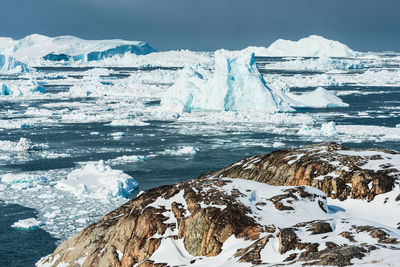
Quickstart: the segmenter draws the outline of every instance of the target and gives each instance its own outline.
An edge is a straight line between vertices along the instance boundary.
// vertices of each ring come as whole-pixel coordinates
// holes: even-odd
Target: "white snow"
[[[43,225],[43,223],[42,222],[37,220],[34,218],[29,218],[27,219],[23,219],[16,222],[12,225],[13,228],[24,229],[29,230],[36,229]]]
[[[72,172],[68,174],[67,179],[59,181],[56,185],[58,189],[70,192],[79,198],[83,198],[87,197],[107,201],[111,198],[127,197],[139,186],[136,180],[123,172],[119,170],[114,170],[103,161],[101,160],[96,162],[87,163],[84,167],[73,170]]]

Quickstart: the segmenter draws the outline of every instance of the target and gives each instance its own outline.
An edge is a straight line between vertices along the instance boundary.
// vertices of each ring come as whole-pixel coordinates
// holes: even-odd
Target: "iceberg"
[[[166,110],[175,112],[179,114],[186,112],[189,113],[196,110],[207,111],[231,111],[235,112],[254,111],[261,111],[265,113],[290,112],[294,112],[296,108],[310,107],[315,108],[345,107],[349,106],[339,98],[324,88],[320,87],[313,91],[302,95],[297,95],[289,92],[289,88],[280,82],[274,82],[273,86],[268,86],[257,68],[254,53],[249,53],[246,51],[233,51],[217,50],[215,54],[214,72],[205,69],[198,65],[187,66],[179,72],[179,75],[174,85],[161,95],[161,107]]]
[[[13,82],[11,85],[7,85],[3,83],[0,83],[0,96],[8,96],[17,97],[28,96],[45,94],[46,92],[45,88],[41,85],[35,81],[31,80],[22,80],[17,82]]]
[[[133,178],[120,170],[114,170],[102,160],[88,163],[81,168],[76,169],[69,173],[66,180],[59,181],[55,186],[57,189],[69,192],[76,196],[78,198],[84,198],[86,197],[93,198],[105,201],[115,198],[127,198],[134,190],[138,188],[138,182]]]
[[[0,55],[0,73],[22,73],[29,72],[30,70],[26,64],[17,60],[12,57],[1,54]]]
[[[299,95],[294,94],[289,92],[285,94],[295,101],[290,102],[293,107],[302,108],[306,107],[315,108],[325,108],[344,107],[348,107],[349,105],[341,100],[341,99],[332,93],[321,87],[319,87],[313,91]]]
[[[37,34],[33,34],[19,40],[14,40],[10,38],[0,38],[0,52],[14,57],[25,62],[37,62],[41,59],[58,62],[71,61],[95,61],[119,55],[129,54],[144,55],[157,51],[146,42],[138,41],[129,41],[117,39],[109,40],[85,40],[77,37],[69,36],[49,37]]]
[[[219,50],[215,52],[214,74],[197,65],[186,67],[180,71],[178,79],[172,87],[161,97],[161,106],[168,109],[178,112],[190,112],[194,110],[231,111],[258,110],[272,113],[282,111],[294,111],[282,97],[280,93],[274,91],[266,85],[256,65],[254,53],[248,53]]]
[[[344,44],[337,41],[329,40],[323,37],[315,35],[311,35],[311,36],[294,41],[279,39],[273,43],[267,48],[263,47],[248,47],[246,50],[254,52],[258,56],[277,56],[281,57],[288,56],[311,57],[320,57],[324,56],[331,57],[355,57],[358,53],[354,51]]]
[[[44,223],[35,219],[36,218],[30,218],[26,219],[20,220],[16,222],[11,226],[14,228],[26,230],[33,230],[39,228],[39,227],[44,225]]]
[[[332,121],[325,123],[322,124],[320,129],[316,128],[311,127],[313,126],[304,125],[299,129],[297,133],[298,135],[311,136],[323,136],[330,137],[334,136],[339,135],[339,133],[336,128],[336,123]]]

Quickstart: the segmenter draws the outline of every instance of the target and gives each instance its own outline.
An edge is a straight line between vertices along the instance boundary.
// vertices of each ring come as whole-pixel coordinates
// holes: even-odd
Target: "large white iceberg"
[[[222,50],[215,51],[214,71],[207,70],[198,65],[188,66],[181,70],[175,84],[164,93],[161,97],[161,107],[170,111],[180,113],[187,112],[191,112],[195,110],[210,111],[229,111],[242,112],[261,111],[266,113],[287,112],[293,112],[297,108],[312,107],[314,108],[319,107],[323,108],[330,107],[347,107],[348,105],[332,93],[322,87],[302,95],[291,94],[286,86],[276,86],[277,82],[271,87],[267,86],[256,65],[254,53],[249,53],[246,51],[238,51],[234,52]]]
[[[117,55],[123,55],[127,53],[143,55],[157,51],[146,42],[136,41],[128,41],[116,39],[110,40],[86,40],[71,36],[49,37],[37,34],[33,34],[19,40],[14,40],[10,38],[0,38],[0,53],[12,56],[24,62],[29,62],[42,59],[53,61],[94,61],[99,60]]]
[[[190,112],[194,110],[233,111],[253,110],[270,112],[287,111],[293,111],[280,94],[272,91],[265,83],[261,75],[256,66],[255,58],[253,53],[234,52],[223,50],[219,50],[215,52],[215,57],[214,74],[209,73],[198,65],[187,67],[180,71],[180,75],[173,87],[168,90],[162,97],[161,101],[161,105],[179,112]]]
[[[59,181],[56,185],[56,188],[69,192],[79,198],[86,198],[84,197],[94,198],[107,201],[111,198],[128,197],[134,190],[138,188],[138,182],[133,178],[120,170],[114,170],[108,165],[104,161],[100,160],[101,161],[87,163],[84,167],[76,169],[69,173],[66,180]]]
[[[323,37],[315,35],[311,35],[311,36],[295,41],[280,39],[271,44],[268,48],[260,47],[250,47],[246,49],[253,52],[258,56],[290,56],[313,57],[319,57],[323,56],[332,57],[354,57],[358,54],[344,44],[337,41],[329,40]]]

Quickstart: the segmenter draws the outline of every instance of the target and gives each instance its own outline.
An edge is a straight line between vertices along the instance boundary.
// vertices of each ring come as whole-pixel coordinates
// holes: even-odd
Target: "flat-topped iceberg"
[[[292,110],[282,97],[266,85],[256,65],[254,54],[252,53],[235,52],[223,50],[219,50],[215,52],[215,58],[214,73],[210,73],[198,65],[187,67],[180,71],[180,75],[172,88],[171,88],[162,96],[161,105],[179,112],[189,112],[196,110],[231,111],[256,110],[269,112],[292,111]]]
[[[311,35],[311,36],[295,41],[280,39],[271,44],[268,48],[260,47],[250,47],[246,49],[253,52],[258,56],[290,56],[313,57],[319,57],[323,56],[334,57],[353,57],[358,54],[348,47],[348,46],[337,41],[329,40],[323,37],[315,35]]]
[[[84,197],[94,198],[106,201],[113,198],[124,197],[128,197],[134,190],[138,188],[138,184],[136,180],[122,171],[120,170],[114,170],[108,165],[104,161],[100,160],[101,161],[87,163],[84,167],[76,169],[69,173],[66,180],[59,181],[56,185],[58,189],[69,192],[79,198],[86,198]]]
[[[49,37],[37,34],[33,34],[19,40],[14,40],[10,38],[0,38],[0,52],[14,57],[20,60],[29,62],[42,59],[53,61],[94,61],[99,60],[117,55],[123,55],[128,53],[139,55],[143,55],[157,51],[146,42],[138,41],[129,41],[116,39],[110,40],[86,40],[71,36]]]
[[[35,219],[36,218],[30,218],[26,219],[23,219],[16,222],[11,226],[14,228],[26,230],[33,230],[39,228],[39,227],[44,225],[44,223]]]

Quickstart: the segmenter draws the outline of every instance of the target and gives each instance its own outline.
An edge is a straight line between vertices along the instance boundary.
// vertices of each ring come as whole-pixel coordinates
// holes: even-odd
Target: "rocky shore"
[[[40,260],[37,266],[243,266],[261,265],[266,266],[288,265],[292,266],[323,265],[343,266],[358,265],[388,266],[400,262],[400,187],[400,153],[392,150],[369,149],[363,150],[346,148],[334,143],[309,146],[297,149],[275,151],[267,155],[259,155],[243,159],[218,171],[205,174],[195,179],[149,190],[123,205],[63,243],[50,255]],[[353,213],[351,207],[368,211],[375,220]]]

